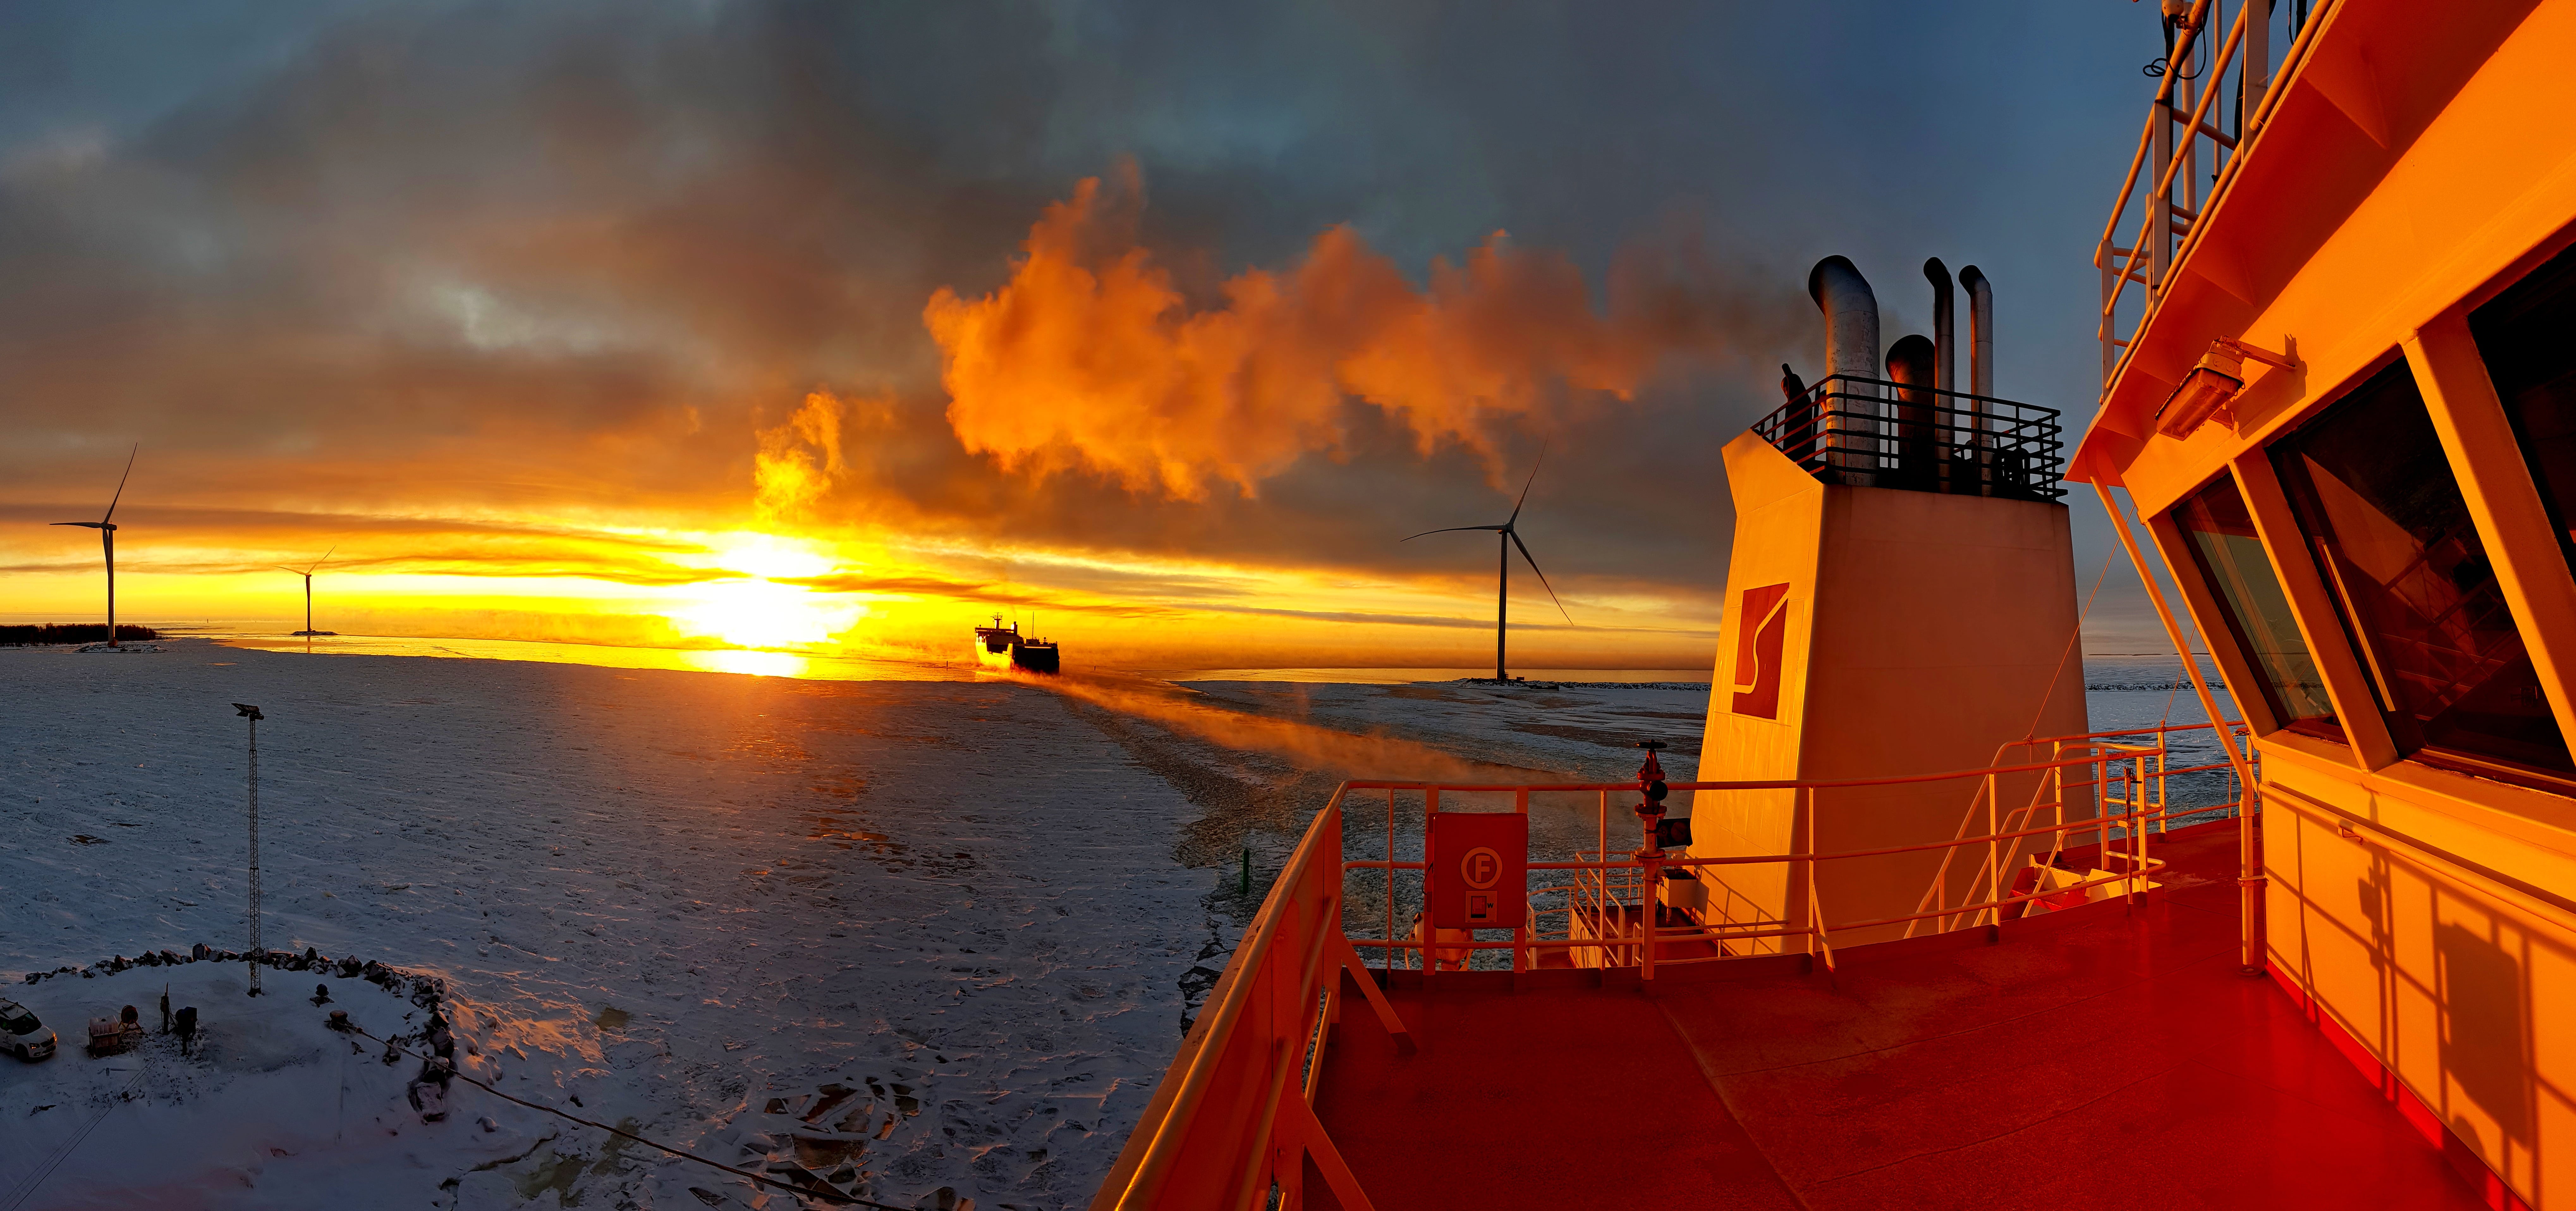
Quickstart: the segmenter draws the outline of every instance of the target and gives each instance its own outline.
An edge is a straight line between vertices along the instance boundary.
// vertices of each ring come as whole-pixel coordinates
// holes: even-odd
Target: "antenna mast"
[[[263,716],[257,706],[235,703],[238,714],[248,721],[249,736],[247,799],[248,851],[248,904],[249,938],[247,955],[249,988],[247,996],[261,995],[260,974],[265,958],[261,927],[261,880],[259,858],[258,764],[256,742],[256,724]]]

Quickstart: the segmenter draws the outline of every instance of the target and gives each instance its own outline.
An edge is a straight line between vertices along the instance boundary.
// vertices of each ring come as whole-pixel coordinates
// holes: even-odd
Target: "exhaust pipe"
[[[1990,283],[1977,266],[1971,265],[1962,268],[1958,282],[1968,292],[1970,319],[1970,392],[1977,397],[1994,396],[1994,366],[1992,292]],[[1973,431],[1971,439],[1976,448],[1982,492],[1993,492],[1999,478],[2018,479],[2018,472],[2013,466],[1998,466],[1996,435],[1982,399],[1968,401],[1969,414],[1965,423]]]
[[[1924,262],[1923,272],[1933,288],[1933,321],[1934,369],[1932,385],[1943,392],[1956,391],[1956,354],[1954,324],[1954,295],[1952,278],[1942,261],[1935,257]]]
[[[1920,485],[1936,477],[1939,449],[1934,439],[1936,398],[1933,392],[1937,361],[1937,343],[1918,334],[1902,337],[1891,346],[1886,356],[1887,378],[1897,384],[1895,403],[1898,475],[1903,480]]]
[[[1989,281],[1975,265],[1962,268],[1957,281],[1968,292],[1970,316],[1970,392],[1982,396],[1994,395],[1993,370],[1993,330],[1992,293]]]
[[[1811,269],[1808,291],[1823,313],[1826,329],[1825,374],[1847,376],[1845,381],[1834,385],[1845,398],[1843,409],[1856,417],[1875,417],[1877,389],[1869,383],[1849,380],[1875,380],[1880,372],[1878,308],[1871,288],[1850,260],[1838,255],[1822,259]],[[1827,457],[1831,465],[1859,470],[1874,469],[1879,460],[1875,451],[1879,425],[1873,418],[1838,423],[1825,415],[1832,403],[1819,399],[1819,445],[1832,452]]]
[[[1808,291],[1823,313],[1826,325],[1826,374],[1869,379],[1877,378],[1880,370],[1878,308],[1870,285],[1847,258],[1837,255],[1820,260],[1811,270]],[[1852,385],[1845,390],[1860,390],[1865,385]]]

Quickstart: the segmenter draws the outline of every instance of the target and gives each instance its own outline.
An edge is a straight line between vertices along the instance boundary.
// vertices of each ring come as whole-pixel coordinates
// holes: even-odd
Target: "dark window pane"
[[[2218,599],[2228,631],[2263,683],[2259,687],[2277,720],[2301,730],[2342,738],[2336,715],[2248,510],[2232,478],[2223,478],[2182,504],[2173,515],[2187,538],[2201,576]]]
[[[2571,563],[2576,563],[2576,537],[2568,529],[2576,517],[2576,249],[2561,255],[2473,313],[2472,327],[2480,350]]]
[[[2401,751],[2562,775],[2576,772],[2407,365],[2400,360],[2277,444],[2272,453],[2292,505]]]

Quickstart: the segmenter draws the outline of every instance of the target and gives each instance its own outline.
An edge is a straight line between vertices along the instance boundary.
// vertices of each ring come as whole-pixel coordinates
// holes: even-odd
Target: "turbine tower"
[[[96,529],[101,532],[107,577],[108,647],[118,648],[116,631],[114,585],[114,535],[118,527],[112,523],[112,516],[139,450],[138,442],[129,455],[129,463],[103,518],[96,522],[80,521],[49,523],[54,525],[73,526]]]
[[[312,577],[314,572],[336,549],[335,543],[323,557],[306,569],[301,570],[281,565],[274,565],[280,570],[285,570],[304,578],[305,628],[293,634],[300,636],[311,636],[324,634],[313,629],[312,612]]]
[[[1499,525],[1452,527],[1422,532],[1400,541],[1407,541],[1430,534],[1469,531],[1493,531],[1498,533],[1498,580],[1496,682],[1508,681],[1506,658],[1509,556],[1514,548],[1518,549],[1569,623],[1571,619],[1517,533],[1515,525],[1545,454],[1543,447],[1538,461],[1509,518]]]

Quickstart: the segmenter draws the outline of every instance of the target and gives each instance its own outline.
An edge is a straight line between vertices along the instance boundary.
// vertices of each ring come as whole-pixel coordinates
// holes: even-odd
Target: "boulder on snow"
[[[446,1109],[444,1105],[445,1089],[440,1083],[424,1080],[413,1080],[408,1086],[407,1092],[411,1105],[418,1111],[423,1122],[438,1122],[446,1117]]]

